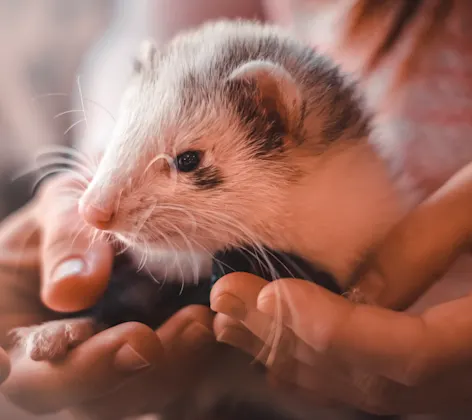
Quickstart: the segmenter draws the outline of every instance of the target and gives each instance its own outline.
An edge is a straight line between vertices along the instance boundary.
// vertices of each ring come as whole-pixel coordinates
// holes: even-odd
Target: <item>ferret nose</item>
[[[104,209],[98,208],[90,204],[85,203],[80,199],[79,206],[79,212],[82,217],[86,223],[98,229],[103,230],[109,229],[112,224],[114,216],[114,211],[109,209]]]

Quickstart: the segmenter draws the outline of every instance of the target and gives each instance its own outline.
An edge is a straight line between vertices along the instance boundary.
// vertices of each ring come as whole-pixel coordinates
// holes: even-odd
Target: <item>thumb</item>
[[[80,217],[78,211],[78,199],[65,192],[65,188],[70,187],[71,180],[66,178],[58,178],[47,184],[41,194],[37,216],[42,235],[41,248],[41,259],[43,263],[41,275],[41,297],[45,305],[53,310],[63,312],[73,312],[82,310],[91,306],[101,297],[107,286],[113,263],[113,250],[111,246],[103,241],[92,241],[91,230]]]

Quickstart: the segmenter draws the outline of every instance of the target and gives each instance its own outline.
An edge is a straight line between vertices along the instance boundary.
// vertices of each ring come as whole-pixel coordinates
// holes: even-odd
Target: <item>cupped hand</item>
[[[217,313],[213,326],[218,340],[239,348],[265,363],[269,370],[269,379],[273,384],[317,403],[349,405],[374,413],[387,414],[446,412],[472,408],[472,296],[467,296],[431,307],[418,314],[394,311],[386,308],[401,309],[407,308],[444,274],[459,255],[470,248],[472,228],[472,168],[465,168],[414,211],[388,235],[385,241],[367,262],[351,295],[355,301],[331,293],[311,283],[294,279],[284,279],[271,283],[247,274],[230,274],[215,284],[211,297],[212,307]]]
[[[15,351],[11,353],[12,369],[9,378],[2,386],[2,392],[18,405],[32,412],[43,413],[67,409],[72,409],[89,417],[104,419],[160,410],[180,397],[196,379],[215,345],[212,329],[212,316],[208,308],[195,306],[186,308],[175,315],[156,331],[137,323],[122,324],[97,334],[70,352],[66,359],[58,363],[35,362]],[[90,233],[78,217],[76,200],[71,200],[65,190],[70,189],[73,181],[65,177],[58,177],[45,185],[33,201],[5,220],[0,227],[0,344],[8,344],[8,332],[13,328],[37,324],[66,316],[58,313],[82,310],[94,304],[106,289],[112,268],[113,250],[107,243],[96,241],[90,244]],[[8,358],[0,352],[0,377],[8,373]]]

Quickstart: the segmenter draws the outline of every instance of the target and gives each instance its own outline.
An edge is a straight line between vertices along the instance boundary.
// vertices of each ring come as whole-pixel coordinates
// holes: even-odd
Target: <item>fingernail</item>
[[[247,312],[246,307],[243,301],[236,297],[232,295],[225,293],[218,297],[211,305],[211,309],[215,312],[222,313],[231,317],[238,320],[244,320]]]
[[[257,303],[257,309],[264,313],[271,315],[272,315],[275,309],[275,302],[274,298],[272,294],[268,295],[265,295],[261,293],[258,298]]]
[[[53,274],[52,278],[53,282],[58,282],[66,278],[78,275],[84,272],[85,266],[85,262],[80,258],[74,258],[65,261],[58,265]]]
[[[133,372],[137,371],[142,370],[150,366],[150,363],[134,349],[131,345],[127,343],[116,353],[114,363],[117,370],[125,372]]]
[[[290,324],[291,320],[291,311],[289,306],[287,302],[281,298],[277,301],[275,296],[271,293],[264,293],[264,289],[259,296],[257,302],[257,309],[262,313],[272,316],[277,316],[277,318],[285,323]]]

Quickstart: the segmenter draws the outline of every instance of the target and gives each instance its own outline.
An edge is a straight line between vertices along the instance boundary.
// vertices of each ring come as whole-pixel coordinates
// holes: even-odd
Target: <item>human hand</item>
[[[11,375],[2,387],[2,391],[17,404],[30,411],[39,413],[56,411],[65,408],[71,408],[93,418],[116,418],[149,410],[158,411],[184,393],[195,379],[214,345],[214,339],[211,329],[212,316],[207,308],[195,306],[180,311],[156,332],[141,324],[131,323],[119,325],[94,336],[70,352],[67,358],[59,363],[34,362],[23,354],[11,353],[12,363]],[[103,241],[90,244],[87,228],[79,222],[75,201],[68,199],[63,189],[71,187],[69,179],[61,177],[49,182],[32,202],[4,221],[0,227],[0,286],[2,291],[0,299],[0,343],[6,344],[8,331],[14,328],[44,323],[64,316],[51,310],[67,312],[78,311],[94,304],[105,290],[112,267],[113,249]]]
[[[472,375],[472,296],[467,296],[429,308],[418,315],[397,312],[376,306],[356,303],[331,293],[309,282],[291,279],[283,279],[270,284],[259,278],[245,274],[230,274],[216,283],[211,296],[212,308],[218,313],[213,326],[218,340],[237,347],[264,362],[269,369],[270,382],[298,395],[323,404],[345,404],[377,414],[417,413],[460,410],[472,407],[470,386]],[[353,295],[356,299],[398,309],[408,307],[445,273],[460,253],[470,248],[472,213],[472,167],[461,171],[396,227],[366,264]]]

